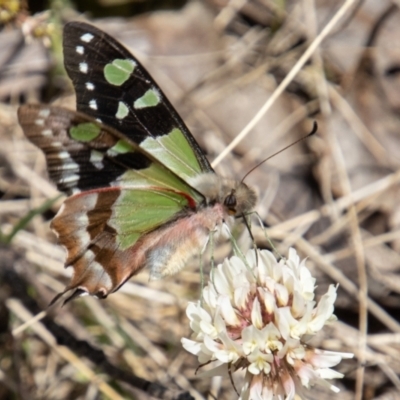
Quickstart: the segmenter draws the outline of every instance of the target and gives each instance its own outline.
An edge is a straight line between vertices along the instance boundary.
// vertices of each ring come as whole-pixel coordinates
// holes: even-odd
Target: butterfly
[[[19,122],[27,138],[44,152],[50,177],[61,191],[69,195],[50,224],[67,253],[65,267],[72,266],[74,270],[70,283],[53,301],[67,292],[73,292],[66,301],[81,295],[88,294],[103,298],[117,290],[132,276],[146,267],[150,270],[150,278],[157,279],[177,272],[204,247],[211,233],[239,217],[243,217],[252,210],[256,202],[256,193],[243,182],[219,177],[212,168],[204,153],[182,120],[156,83],[134,56],[112,37],[91,25],[81,22],[70,22],[65,25],[63,35],[64,65],[76,91],[77,111],[45,105],[22,105],[18,111]]]

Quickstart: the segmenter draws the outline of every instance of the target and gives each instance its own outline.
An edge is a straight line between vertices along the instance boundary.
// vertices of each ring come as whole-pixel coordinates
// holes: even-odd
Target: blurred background
[[[296,248],[316,277],[320,296],[332,282],[339,284],[335,313],[339,320],[310,342],[316,347],[355,353],[356,358],[342,362],[337,369],[346,376],[334,384],[342,389],[339,395],[321,387],[310,391],[308,399],[400,399],[400,0],[339,1],[335,0],[158,0],[0,1],[0,370],[0,399],[229,399],[238,398],[229,377],[198,378],[195,374],[198,364],[196,358],[182,349],[180,339],[190,335],[185,309],[188,301],[197,301],[200,296],[199,262],[195,262],[179,273],[162,281],[150,282],[145,270],[105,300],[83,297],[63,306],[47,307],[52,298],[64,289],[72,272],[63,268],[65,255],[48,225],[63,201],[53,184],[48,181],[43,154],[26,140],[15,116],[19,104],[31,102],[53,103],[74,109],[75,103],[73,89],[62,64],[62,26],[69,20],[87,20],[122,42],[140,60],[172,102],[212,162],[261,109],[319,33],[325,29],[333,16],[343,7],[343,17],[330,29],[327,37],[247,136],[215,168],[221,176],[240,178],[259,161],[311,131],[314,120],[318,122],[318,133],[260,166],[245,181],[259,192],[257,210],[270,239],[282,255],[292,246]],[[271,248],[258,222],[251,228],[259,248]],[[220,258],[227,255],[225,246],[218,247],[215,255]],[[241,374],[234,375],[236,387],[240,388]]]

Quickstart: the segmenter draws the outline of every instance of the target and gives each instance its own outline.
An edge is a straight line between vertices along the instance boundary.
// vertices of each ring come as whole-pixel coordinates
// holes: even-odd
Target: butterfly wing
[[[50,177],[57,185],[58,189],[69,194],[77,193],[81,191],[114,186],[134,188],[151,187],[159,187],[188,194],[196,203],[203,201],[203,196],[154,157],[124,135],[84,114],[57,107],[30,104],[21,106],[18,111],[19,121],[27,137],[31,141],[45,153]]]
[[[60,243],[68,250],[66,265],[72,265],[74,269],[74,276],[65,291],[73,289],[88,293],[103,298],[120,287],[127,280],[147,265],[151,266],[151,276],[159,278],[168,274],[163,272],[164,264],[157,271],[154,263],[149,263],[149,258],[154,252],[154,247],[158,245],[156,238],[163,236],[158,230],[165,231],[164,226],[170,224],[174,216],[185,215],[184,208],[189,206],[188,198],[178,193],[159,188],[147,189],[137,189],[115,187],[104,190],[99,189],[75,195],[68,198],[52,222],[52,227],[58,234]]]
[[[77,109],[97,119],[117,130],[151,154],[184,180],[203,172],[213,172],[209,162],[182,120],[152,78],[136,59],[120,44],[107,34],[90,25],[80,22],[69,22],[64,29],[64,63],[68,74],[73,82],[77,98]]]
[[[44,151],[51,179],[55,181],[59,189],[74,194],[66,200],[51,224],[68,253],[66,264],[74,266],[74,277],[66,290],[75,289],[78,294],[85,292],[103,297],[115,290],[131,276],[146,265],[145,252],[153,242],[145,244],[143,239],[162,226],[193,211],[204,200],[203,196],[170,170],[124,135],[83,114],[56,107],[40,105],[20,106],[18,113],[20,123],[28,139]]]

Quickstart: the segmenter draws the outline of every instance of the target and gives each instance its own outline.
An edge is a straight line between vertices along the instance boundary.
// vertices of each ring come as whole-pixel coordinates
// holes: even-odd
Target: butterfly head
[[[235,217],[241,216],[251,211],[255,206],[257,198],[255,191],[242,182],[230,179],[222,178],[213,173],[205,173],[197,176],[189,183],[205,196],[206,200],[206,205],[212,205],[216,203],[222,204],[227,215]]]

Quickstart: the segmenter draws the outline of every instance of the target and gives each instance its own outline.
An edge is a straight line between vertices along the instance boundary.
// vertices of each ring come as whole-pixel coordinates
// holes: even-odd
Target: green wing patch
[[[134,190],[124,189],[114,204],[112,214],[108,224],[116,230],[117,234],[117,240],[122,251],[135,244],[138,239],[144,234],[168,222],[175,215],[188,206],[188,199],[181,194],[168,191],[156,190]]]
[[[151,137],[146,138],[141,144],[140,147],[144,149],[161,161],[164,165],[168,165],[170,169],[186,180],[201,173],[201,168],[197,160],[181,130],[175,127],[169,134],[155,139]]]

